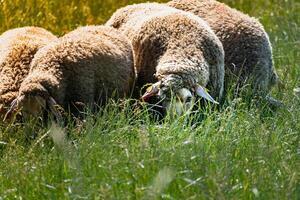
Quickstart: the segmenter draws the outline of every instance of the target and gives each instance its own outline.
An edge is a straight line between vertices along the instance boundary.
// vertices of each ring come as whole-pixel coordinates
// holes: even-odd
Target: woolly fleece
[[[30,64],[35,54],[39,49],[57,38],[53,34],[46,30],[42,28],[36,27],[23,27],[9,30],[3,33],[0,37],[0,109],[2,114],[6,112],[12,101],[17,95],[21,84],[24,79],[28,74]]]
[[[254,18],[251,17],[224,4],[214,0],[174,0],[167,3],[167,5],[175,8],[190,12],[200,17],[206,21],[214,31],[221,41],[223,45],[225,53],[225,80],[239,80],[239,86],[241,86],[249,80],[256,92],[264,94],[268,93],[272,86],[278,81],[278,77],[273,66],[272,49],[268,36],[260,22]]]
[[[205,22],[198,17],[192,14],[168,7],[162,4],[154,3],[145,3],[127,6],[116,11],[106,25],[116,28],[125,34],[131,41],[133,45],[135,66],[137,73],[137,83],[138,89],[148,83],[153,83],[162,80],[164,84],[176,92],[179,88],[186,88],[191,89],[197,84],[208,87],[212,96],[218,99],[222,97],[223,92],[224,66],[224,54],[221,42]]]
[[[30,72],[28,76],[21,85],[19,96],[26,95],[24,96],[37,95],[46,98],[49,96],[53,97],[55,101],[65,109],[70,109],[74,112],[78,111],[78,106],[82,105],[87,106],[94,106],[94,103],[100,104],[105,102],[109,97],[123,97],[129,95],[134,81],[135,73],[134,75],[132,48],[128,40],[113,28],[101,26],[90,26],[79,28],[69,33],[39,50],[32,61]]]

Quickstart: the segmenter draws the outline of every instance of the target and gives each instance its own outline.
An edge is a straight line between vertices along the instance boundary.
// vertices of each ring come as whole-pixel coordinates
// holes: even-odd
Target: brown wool
[[[251,80],[252,87],[256,90],[253,91],[263,94],[267,94],[271,88],[277,81],[278,78],[273,65],[272,52],[272,48],[268,36],[260,22],[254,18],[251,17],[224,4],[214,0],[172,0],[166,5],[179,9],[190,12],[204,19],[210,26],[219,38],[223,45],[225,53],[225,80],[229,80],[237,77],[241,87],[247,80]]]
[[[118,31],[110,27],[98,26],[88,26],[86,27],[81,27],[69,33],[39,50],[32,61],[30,73],[22,84],[19,93],[19,97],[22,96],[38,95],[46,98],[50,96],[61,106],[65,109],[74,108],[73,111],[82,105],[89,106],[96,104],[104,103],[109,97],[124,97],[130,95],[131,89],[135,76],[133,65],[132,48],[126,37],[121,35]]]
[[[224,76],[224,54],[221,42],[205,22],[198,17],[192,14],[168,7],[162,4],[154,3],[145,3],[127,6],[116,11],[106,25],[116,28],[128,36],[132,43],[134,52],[135,67],[137,74],[137,84],[140,88],[147,83],[153,83],[159,80],[163,80],[163,83],[176,91],[181,88],[186,88],[191,89],[197,84],[208,87],[212,96],[218,99],[222,97]]]
[[[0,35],[0,103],[1,115],[6,112],[12,100],[16,98],[18,91],[23,80],[28,75],[29,69],[30,64],[36,52],[41,48],[50,42],[56,39],[56,38],[53,34],[42,28],[36,27],[23,27],[9,30],[5,32]]]

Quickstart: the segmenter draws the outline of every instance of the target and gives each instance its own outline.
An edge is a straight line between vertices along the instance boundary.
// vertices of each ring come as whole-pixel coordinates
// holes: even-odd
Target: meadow
[[[258,105],[253,101],[227,96],[225,105],[218,109],[210,107],[200,110],[198,114],[173,118],[167,116],[163,121],[154,121],[145,109],[133,107],[130,102],[112,102],[98,113],[90,114],[82,123],[71,123],[63,129],[53,124],[42,126],[37,122],[6,124],[0,123],[0,199],[179,199],[300,199],[300,93],[296,91],[300,86],[300,0],[222,0],[231,6],[259,19],[266,28],[273,46],[275,65],[282,84],[272,90],[272,95],[284,103],[285,107],[275,110],[263,104]],[[140,0],[0,0],[0,33],[15,27],[34,25],[44,27],[59,36],[81,25],[104,23],[117,8],[134,3],[143,2]]]

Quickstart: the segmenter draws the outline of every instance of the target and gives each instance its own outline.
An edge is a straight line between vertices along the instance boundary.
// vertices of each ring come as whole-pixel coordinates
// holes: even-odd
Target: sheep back
[[[192,14],[168,7],[164,5],[156,3],[146,3],[127,6],[116,11],[106,24],[122,31],[132,42],[134,52],[135,66],[137,73],[137,84],[139,89],[147,83],[153,83],[166,77],[171,74],[179,77],[179,81],[175,78],[178,82],[173,84],[180,88],[185,86],[191,88],[196,84],[200,84],[209,88],[213,96],[219,98],[222,96],[223,88],[224,68],[223,64],[224,54],[221,42],[218,39],[206,23],[198,17]]]
[[[238,79],[239,85],[246,83],[247,80],[252,82],[252,85],[255,90],[266,93],[277,81],[278,77],[273,66],[272,49],[268,36],[260,22],[254,18],[253,18],[222,3],[212,0],[174,0],[167,3],[167,5],[175,8],[190,12],[204,19],[214,31],[221,41],[223,45],[225,53],[225,79],[227,80]]]
[[[30,72],[28,76],[24,81],[20,89],[20,95],[35,94],[42,91],[44,87],[50,95],[61,105],[65,108],[76,104],[77,102],[86,105],[91,105],[95,103],[104,103],[110,97],[122,97],[130,95],[131,88],[134,81],[135,74],[133,67],[132,48],[127,38],[114,29],[109,27],[97,26],[80,27],[55,41],[49,44],[37,52],[32,62]]]
[[[30,64],[35,54],[39,49],[47,44],[51,41],[57,39],[54,35],[48,31],[42,28],[36,27],[23,27],[9,30],[0,35],[0,106],[2,109],[1,113],[5,111],[12,101],[17,96],[19,88],[24,78],[28,75],[29,69]]]

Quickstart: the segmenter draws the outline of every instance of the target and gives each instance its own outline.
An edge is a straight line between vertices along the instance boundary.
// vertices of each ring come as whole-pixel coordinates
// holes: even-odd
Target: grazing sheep
[[[23,80],[27,75],[29,71],[29,67],[32,60],[37,50],[49,43],[51,41],[57,39],[53,34],[42,28],[36,27],[21,27],[23,28],[18,28],[7,31],[0,35],[0,115],[3,115],[8,109],[13,99],[16,98],[19,88]]]
[[[135,67],[137,74],[137,82],[138,90],[148,83],[154,83],[146,92],[142,98],[146,100],[155,95],[164,100],[163,106],[168,108],[170,104],[171,90],[178,96],[178,100],[182,102],[183,108],[190,108],[193,97],[191,92],[195,92],[205,98],[216,103],[213,98],[219,99],[222,97],[224,76],[224,54],[221,42],[205,22],[195,15],[175,9],[169,7],[158,3],[146,3],[127,6],[116,11],[106,25],[116,28],[124,33],[132,42],[134,53]],[[212,97],[203,88],[207,86]],[[183,112],[178,109],[178,113]]]
[[[259,21],[222,3],[212,0],[171,0],[167,5],[184,11],[188,11],[204,19],[210,26],[219,38],[223,45],[225,53],[225,89],[227,80],[233,80],[233,77],[237,78],[239,88],[250,81],[254,94],[258,94],[264,96],[269,92],[271,88],[277,81],[278,77],[273,66],[272,51],[271,45],[267,34]]]
[[[70,109],[71,112],[76,115],[81,111],[83,105],[93,107],[96,102],[98,104],[105,103],[108,98],[113,97],[123,97],[130,94],[135,75],[134,71],[133,62],[132,48],[128,40],[117,31],[110,27],[98,26],[80,27],[57,40],[49,44],[37,52],[32,62],[29,74],[21,85],[18,96],[14,101],[9,113],[18,108],[22,107],[24,112],[38,117],[42,110],[48,109],[59,118],[59,114],[55,105],[59,105],[65,109]]]

